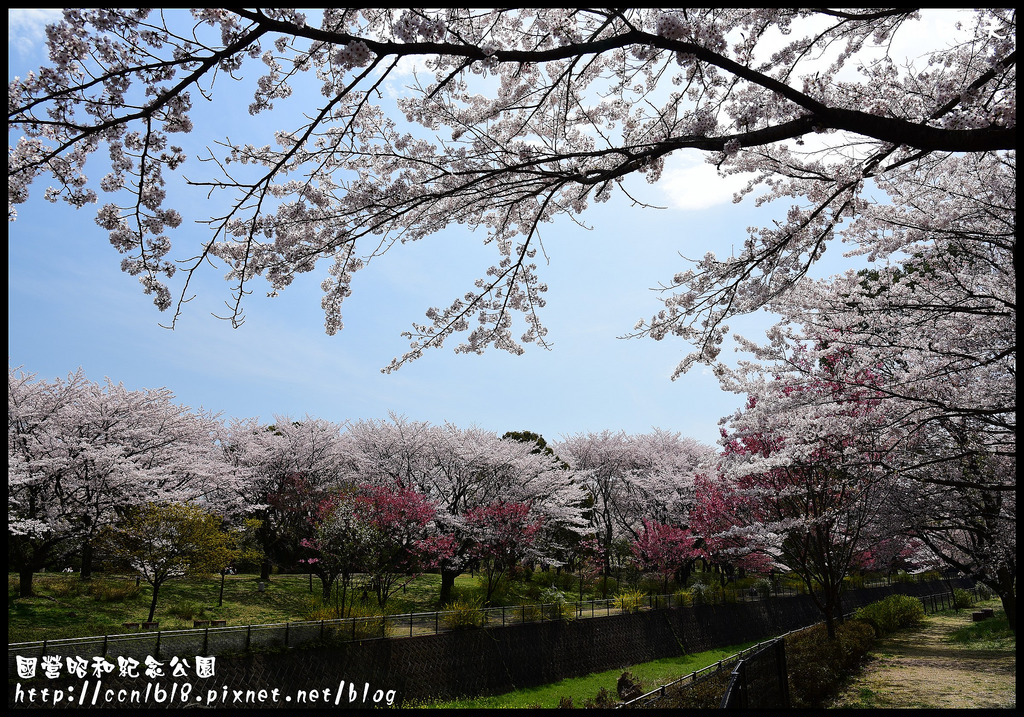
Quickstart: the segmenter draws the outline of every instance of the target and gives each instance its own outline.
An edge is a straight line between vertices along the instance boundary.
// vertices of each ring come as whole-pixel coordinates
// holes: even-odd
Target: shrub
[[[621,701],[628,701],[639,697],[644,693],[639,679],[629,671],[626,671],[618,678],[616,688],[618,696]]]
[[[964,608],[971,608],[974,604],[974,596],[967,590],[959,588],[955,588],[953,591],[954,606],[959,609]]]
[[[561,696],[557,708],[564,709],[574,709],[573,697]]]
[[[715,604],[723,601],[723,592],[719,585],[698,582],[693,584],[690,590],[693,604]]]
[[[574,589],[577,585],[577,581],[573,573],[567,571],[557,572],[552,571],[549,576],[545,576],[545,581],[550,583],[551,587],[556,587],[564,591],[569,591]]]
[[[826,626],[820,624],[786,637],[786,658],[789,677],[791,707],[797,708],[818,707],[836,691],[844,677],[856,669],[874,642],[876,632],[869,622],[855,619],[836,625],[836,637],[832,641],[827,638]]]
[[[672,596],[672,603],[673,607],[682,607],[691,606],[693,602],[691,593],[687,590],[679,590]]]
[[[344,611],[330,603],[324,604],[320,596],[314,596],[303,615],[304,620],[315,621],[353,620],[350,622],[340,622],[332,624],[328,629],[329,638],[325,641],[348,641],[352,639],[378,638],[388,634],[391,627],[377,609],[368,606],[356,605],[346,605]]]
[[[443,618],[446,626],[452,630],[475,628],[483,626],[486,621],[486,614],[482,608],[482,602],[480,598],[471,599],[460,598],[443,608],[444,612]]]
[[[855,619],[863,620],[871,624],[877,635],[884,635],[900,629],[917,625],[924,619],[924,610],[920,600],[911,596],[899,594],[895,594],[856,610],[854,615]]]
[[[842,578],[843,589],[846,590],[864,588],[864,577],[861,575],[849,575]]]
[[[90,583],[88,590],[95,600],[102,602],[122,602],[132,600],[138,597],[141,593],[141,588],[132,582],[120,582],[94,581]]]
[[[182,600],[173,604],[165,610],[167,613],[184,620],[196,618],[201,618],[206,608],[195,602],[187,600]]]
[[[602,686],[593,700],[586,700],[583,707],[590,709],[596,708],[603,709],[614,708],[618,702],[607,689]]]
[[[575,620],[577,616],[577,612],[575,603],[569,601],[565,593],[553,586],[544,590],[540,593],[539,598],[543,604],[545,604],[546,617],[553,619],[570,620]]]
[[[309,605],[303,613],[303,619],[313,621],[338,619],[343,617],[340,605],[336,605],[329,601],[325,603],[320,595],[314,595],[310,600]]]
[[[995,593],[991,588],[986,585],[979,583],[976,587],[977,593],[981,600],[988,600],[994,597]]]
[[[617,578],[610,576],[606,580],[604,576],[600,575],[593,580],[593,590],[596,596],[600,597],[605,594],[609,595],[613,595],[619,591],[620,584]]]
[[[77,596],[82,592],[82,581],[76,577],[53,580],[45,585],[55,597],[61,598]]]
[[[615,607],[625,613],[632,613],[639,612],[640,608],[646,597],[645,593],[639,590],[627,590],[616,595],[615,600]]]
[[[353,619],[354,623],[351,628],[346,627],[346,639],[353,636],[357,639],[386,637],[394,626],[388,624],[386,616],[380,614],[378,610],[370,607],[353,606],[347,612],[347,617]]]

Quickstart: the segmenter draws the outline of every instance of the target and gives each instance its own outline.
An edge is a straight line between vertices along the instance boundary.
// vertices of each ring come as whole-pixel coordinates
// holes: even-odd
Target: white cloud
[[[62,15],[61,9],[33,9],[19,8],[9,10],[9,47],[13,47],[19,53],[26,54],[39,48],[45,42],[45,29],[46,25],[59,20]]]
[[[702,153],[692,152],[681,152],[674,154],[666,160],[666,165],[661,178],[657,186],[664,191],[671,207],[686,210],[698,210],[725,203],[731,202],[734,194],[745,186],[748,180],[747,175],[737,175],[721,176],[713,165],[707,164]]]

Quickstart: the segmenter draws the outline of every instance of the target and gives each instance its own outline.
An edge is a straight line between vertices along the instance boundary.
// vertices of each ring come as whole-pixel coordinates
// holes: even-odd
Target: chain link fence
[[[719,706],[723,709],[740,709],[755,708],[768,709],[789,707],[788,673],[786,667],[785,639],[779,638],[764,645],[746,657],[739,660],[731,674],[730,680]]]
[[[640,602],[627,604],[611,599],[486,608],[476,608],[467,624],[465,612],[445,611],[238,626],[209,626],[186,629],[140,632],[93,637],[69,638],[9,644],[9,674],[15,673],[17,656],[38,658],[48,654],[77,655],[87,658],[99,656],[115,660],[120,657],[142,660],[146,657],[179,654],[218,655],[342,642],[430,635],[468,627],[493,627],[561,620],[587,619],[635,612],[693,606],[701,601],[677,595],[647,595]],[[799,595],[801,591],[780,589],[769,594],[748,590],[723,591],[719,596],[720,604],[738,604]],[[952,596],[947,593],[928,596],[929,604],[952,606]]]
[[[789,691],[784,637],[807,628],[800,628],[777,638],[761,643],[666,684],[641,696],[618,705],[622,708],[729,709],[776,709],[789,707]],[[941,592],[916,596],[927,614],[958,607],[950,589]],[[976,603],[984,597],[977,586],[968,586],[959,579],[954,586],[967,592]],[[846,607],[863,606],[874,600],[858,596]],[[850,610],[844,617],[851,617],[854,610]]]

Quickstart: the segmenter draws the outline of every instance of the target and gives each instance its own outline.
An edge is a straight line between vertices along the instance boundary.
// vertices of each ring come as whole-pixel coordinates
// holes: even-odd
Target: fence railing
[[[954,598],[948,590],[943,592],[924,596],[918,596],[926,613],[931,612],[936,612],[948,609],[953,609],[956,607]],[[958,587],[957,589],[964,590],[970,594],[975,602],[982,600],[981,590],[975,585],[970,587]]]
[[[688,606],[701,600],[683,600],[679,595],[647,595],[637,602],[607,599],[471,609],[468,626],[460,621],[467,613],[454,610],[235,626],[212,626],[57,639],[9,644],[9,654],[40,656],[58,651],[65,655],[77,650],[82,656],[118,657],[159,656],[162,650],[165,654],[211,654],[246,651],[263,648],[293,647],[318,641],[350,641],[435,634],[464,627],[505,626],[554,620],[594,618],[638,611]],[[725,601],[747,601],[761,598],[736,591],[723,597]]]
[[[667,683],[638,697],[618,704],[617,708],[643,708],[676,697],[685,690],[695,689],[700,684],[721,674],[724,670],[732,668],[729,681],[723,692],[719,707],[724,708],[753,708],[764,709],[785,708],[789,706],[788,672],[785,657],[785,637],[809,628],[802,627],[736,653],[717,662]],[[956,602],[948,589],[942,592],[918,597],[927,614],[954,608]],[[981,590],[976,586],[958,588],[970,593],[974,601],[982,599]],[[843,616],[848,619],[854,614],[851,610]]]
[[[789,708],[788,673],[786,663],[785,642],[784,638],[777,638],[746,657],[738,660],[720,704],[721,709],[740,709],[753,708],[768,709]]]
[[[617,704],[615,708],[643,708],[670,697],[674,691],[691,688],[718,674],[723,670],[731,667],[744,657],[762,648],[765,643],[758,644],[722,659],[717,662],[692,672],[635,698]]]
[[[468,627],[496,627],[557,620],[594,618],[637,611],[679,606],[679,600],[670,596],[647,596],[639,603],[622,605],[611,599],[472,609],[467,623],[465,611],[443,611],[235,626],[212,626],[57,639],[9,644],[9,674],[15,668],[18,656],[39,658],[45,655],[144,659],[149,656],[202,655],[247,652],[252,650],[295,647],[320,642],[340,642],[430,635]]]
[[[38,658],[47,655],[116,658],[120,657],[143,660],[147,657],[224,654],[263,649],[295,647],[320,642],[338,642],[419,636],[435,634],[465,627],[494,627],[557,620],[594,618],[638,611],[683,607],[713,601],[677,594],[670,595],[648,595],[635,604],[609,599],[474,609],[469,625],[459,619],[465,619],[465,612],[444,611],[236,626],[210,626],[188,629],[163,630],[73,638],[66,638],[9,644],[9,675],[15,669],[18,656]],[[770,592],[724,589],[713,602],[748,602],[802,594],[799,590],[781,587]],[[952,600],[947,593],[945,600],[947,605]],[[941,596],[928,596],[933,600],[941,600]]]

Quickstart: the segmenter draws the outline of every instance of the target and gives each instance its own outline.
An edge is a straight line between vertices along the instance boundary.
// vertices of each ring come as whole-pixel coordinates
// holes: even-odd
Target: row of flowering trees
[[[607,433],[574,436],[552,448],[531,432],[498,435],[490,431],[412,421],[400,416],[343,425],[307,416],[300,421],[278,416],[270,427],[253,419],[225,421],[177,404],[167,389],[132,391],[119,384],[90,382],[80,370],[65,379],[45,381],[15,369],[9,369],[9,558],[21,575],[21,594],[32,594],[32,574],[45,567],[81,561],[83,579],[90,576],[95,549],[115,550],[141,574],[171,575],[132,546],[158,542],[124,534],[123,526],[136,524],[151,532],[161,520],[159,506],[187,505],[222,522],[223,532],[234,530],[233,542],[246,541],[260,556],[262,576],[268,579],[274,566],[306,569],[320,577],[325,598],[336,584],[343,593],[351,589],[353,574],[362,574],[382,607],[409,576],[430,568],[442,573],[441,602],[450,601],[456,576],[471,568],[481,571],[488,601],[504,576],[521,563],[561,566],[582,571],[588,560],[607,574],[609,554],[644,536],[654,526],[685,523],[695,467],[710,464],[712,449],[666,431],[637,436]],[[173,570],[180,575],[180,555]]]
[[[9,555],[22,576],[22,594],[31,593],[31,573],[77,552],[87,578],[94,545],[130,547],[131,535],[105,541],[118,525],[154,523],[153,505],[189,505],[223,521],[222,530],[255,546],[266,579],[275,565],[318,575],[325,601],[336,588],[344,605],[357,574],[381,607],[413,576],[427,569],[441,572],[441,604],[451,601],[455,577],[471,568],[480,570],[488,602],[504,576],[521,563],[563,566],[584,581],[610,572],[615,553],[668,586],[672,577],[684,577],[696,561],[764,573],[781,566],[801,577],[831,626],[837,616],[843,578],[859,567],[888,571],[900,564],[941,560],[988,582],[1011,608],[1014,594],[998,581],[1015,571],[1008,528],[1012,497],[1000,490],[984,490],[978,478],[994,474],[1000,463],[965,454],[959,474],[951,461],[928,484],[894,470],[909,447],[894,421],[883,370],[860,367],[851,351],[822,342],[789,357],[790,372],[733,374],[730,378],[750,394],[746,407],[724,421],[721,452],[664,430],[640,435],[606,432],[574,435],[550,446],[533,433],[505,434],[418,422],[399,417],[341,425],[308,416],[297,422],[281,416],[269,427],[253,419],[224,422],[175,404],[168,390],[132,392],[114,383],[93,384],[80,373],[49,383],[11,369],[9,379]],[[166,575],[129,550],[139,573]]]

